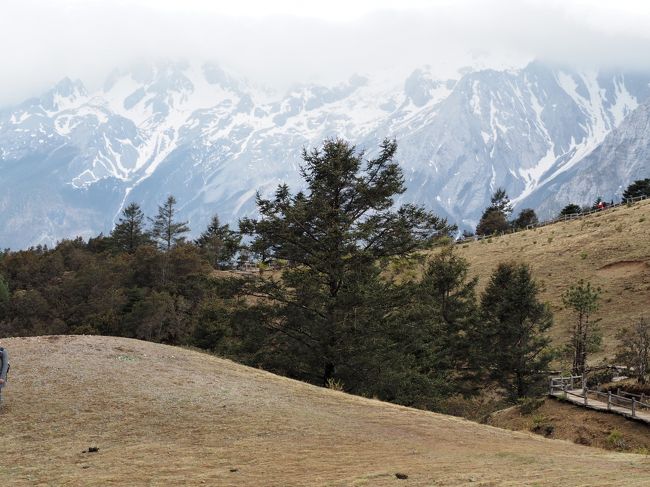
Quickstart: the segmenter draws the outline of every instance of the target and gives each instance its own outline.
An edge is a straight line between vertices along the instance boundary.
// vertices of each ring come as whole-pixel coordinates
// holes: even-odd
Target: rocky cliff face
[[[615,73],[580,73],[533,63],[517,71],[486,70],[467,73],[458,80],[438,80],[426,69],[417,70],[400,83],[355,76],[335,86],[300,85],[281,95],[238,78],[214,65],[194,66],[184,63],[161,63],[113,73],[101,89],[89,93],[81,82],[65,79],[44,95],[0,112],[0,247],[18,248],[77,235],[89,236],[108,231],[125,203],[137,200],[150,215],[169,192],[179,200],[181,214],[198,233],[215,211],[227,222],[254,211],[255,192],[271,192],[280,181],[296,187],[300,184],[298,170],[302,148],[316,146],[326,137],[341,136],[372,152],[384,137],[398,138],[398,158],[404,170],[408,191],[401,199],[420,203],[460,224],[474,226],[495,187],[504,186],[520,206],[538,203],[544,211],[555,211],[561,199],[549,196],[562,184],[575,184],[568,192],[577,203],[615,192],[644,167],[631,151],[626,163],[603,156],[600,165],[613,171],[592,187],[574,193],[583,177],[578,171],[591,165],[585,157],[650,96],[650,76]]]

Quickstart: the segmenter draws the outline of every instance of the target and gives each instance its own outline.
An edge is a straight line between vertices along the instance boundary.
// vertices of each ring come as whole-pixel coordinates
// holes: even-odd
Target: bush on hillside
[[[583,211],[582,210],[580,206],[576,204],[571,203],[567,205],[560,211],[559,217],[560,216],[565,216],[579,214]]]
[[[521,210],[518,216],[512,223],[512,227],[515,229],[522,229],[526,228],[531,225],[536,225],[538,222],[538,218],[534,210],[530,208],[526,208]]]

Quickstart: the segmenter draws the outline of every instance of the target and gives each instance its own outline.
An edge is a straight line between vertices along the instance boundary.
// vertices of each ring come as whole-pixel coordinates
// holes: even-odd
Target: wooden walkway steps
[[[550,379],[549,395],[569,402],[578,406],[594,410],[619,414],[650,425],[650,404],[644,401],[645,397],[623,393],[615,394],[611,392],[603,392],[587,388],[583,380],[583,376],[571,376],[567,377],[554,377]],[[623,394],[632,397],[625,397]]]

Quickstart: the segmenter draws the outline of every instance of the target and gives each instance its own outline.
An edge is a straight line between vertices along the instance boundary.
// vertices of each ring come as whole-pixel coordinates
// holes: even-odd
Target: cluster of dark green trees
[[[508,196],[504,188],[498,188],[491,197],[491,203],[484,211],[476,229],[476,234],[481,236],[501,234],[526,228],[530,225],[538,224],[538,218],[534,210],[530,208],[523,208],[515,219],[509,219],[513,210]],[[622,197],[623,201],[645,196],[650,198],[650,178],[637,180],[630,184],[624,192]],[[593,204],[582,207],[573,203],[566,205],[561,211],[559,216],[572,215],[584,213],[607,206],[614,203],[608,203],[599,198]],[[471,237],[472,233],[464,232],[464,237]]]
[[[538,223],[538,218],[534,210],[530,208],[522,209],[516,218],[509,220],[512,210],[509,198],[504,188],[498,188],[491,197],[491,203],[485,210],[476,228],[476,235],[488,235],[501,234],[513,230],[519,230]]]
[[[452,391],[473,389],[479,381],[492,380],[502,384],[513,398],[529,393],[543,372],[550,358],[545,330],[552,324],[548,308],[537,300],[538,288],[526,265],[502,264],[495,272],[485,293],[478,299],[475,292],[476,281],[468,279],[468,264],[447,247],[428,262],[420,262],[414,251],[447,242],[455,228],[421,208],[409,204],[393,210],[393,197],[405,191],[402,174],[394,159],[396,143],[385,141],[377,158],[367,160],[345,141],[327,141],[322,149],[304,153],[303,175],[308,189],[293,195],[286,186],[280,186],[272,199],[259,199],[260,219],[241,221],[241,230],[251,237],[255,251],[291,264],[276,275],[247,283],[246,294],[257,297],[257,306],[273,344],[273,353],[265,356],[265,366],[286,375],[324,385],[339,384],[351,392],[422,407],[435,407],[435,401]],[[384,269],[399,259],[406,265],[423,266],[423,278],[407,280],[389,277]]]
[[[135,253],[138,248],[145,246],[154,246],[163,251],[167,252],[180,245],[187,243],[185,235],[191,231],[187,223],[176,219],[177,210],[175,197],[170,195],[163,204],[159,206],[156,218],[148,218],[151,227],[146,227],[145,217],[138,203],[132,203],[125,207],[119,220],[108,237],[100,236],[96,239],[91,239],[89,244],[100,250],[107,250],[114,253],[125,252],[131,254]],[[214,214],[208,227],[193,244],[200,249],[202,254],[206,257],[215,268],[226,268],[231,266],[234,258],[240,248],[241,237],[238,232],[230,229],[228,224],[221,225],[218,216]]]
[[[405,191],[402,173],[394,159],[396,142],[384,140],[377,157],[371,159],[343,140],[327,140],[322,148],[303,153],[305,190],[294,194],[283,184],[270,199],[258,197],[259,218],[241,220],[239,233],[219,223],[217,216],[195,242],[186,240],[187,222],[177,221],[175,201],[171,196],[159,207],[158,216],[147,220],[136,203],[127,206],[111,234],[84,241],[80,239],[61,241],[54,249],[38,248],[0,254],[0,336],[81,333],[115,335],[200,347],[257,367],[316,384],[341,388],[349,392],[420,407],[435,408],[451,393],[477,391],[486,383],[499,385],[512,400],[535,392],[552,357],[546,332],[553,322],[548,306],[538,300],[539,287],[526,265],[514,263],[499,264],[481,296],[476,295],[477,280],[468,278],[468,265],[449,245],[455,227],[414,204],[394,208],[394,197]],[[251,255],[282,265],[260,275],[228,272],[238,255]],[[419,250],[440,246],[441,250],[428,259]],[[416,271],[390,273],[391,267]]]
[[[91,238],[86,242],[80,238],[60,242],[52,250],[41,246],[18,252],[5,251],[0,253],[0,336],[75,333],[118,335],[172,343],[184,343],[188,340],[199,309],[210,296],[211,288],[208,279],[212,270],[230,266],[240,244],[241,236],[226,225],[220,225],[217,216],[195,242],[187,241],[184,236],[189,232],[188,223],[176,220],[176,201],[172,195],[159,208],[156,217],[147,220],[137,203],[128,204],[110,235]]]

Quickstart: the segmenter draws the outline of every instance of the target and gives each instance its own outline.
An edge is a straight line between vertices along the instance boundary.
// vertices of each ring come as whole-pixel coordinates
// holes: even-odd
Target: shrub
[[[622,450],[627,448],[627,443],[623,437],[622,433],[614,428],[609,434],[606,439],[607,445],[611,448],[617,449],[618,450]]]
[[[540,434],[546,437],[549,437],[553,435],[555,427],[554,424],[547,420],[546,416],[540,415],[536,415],[531,419],[533,419],[532,423],[531,431],[535,433]]]
[[[587,377],[586,381],[587,387],[592,388],[604,384],[611,382],[613,378],[616,373],[614,369],[607,369],[591,372]]]
[[[525,397],[518,400],[518,408],[521,413],[525,415],[528,415],[540,408],[544,404],[545,400],[544,398]]]
[[[576,437],[573,442],[580,445],[591,446],[592,444],[592,435],[590,435],[588,431],[585,427],[582,426],[578,428]]]
[[[328,378],[326,387],[329,389],[342,392],[343,390],[344,392],[344,386],[343,382],[337,379],[333,378],[329,377],[331,378]]]

